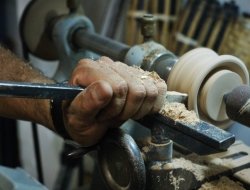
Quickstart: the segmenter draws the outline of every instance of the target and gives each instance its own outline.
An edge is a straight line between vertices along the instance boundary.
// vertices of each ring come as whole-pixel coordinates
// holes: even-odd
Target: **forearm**
[[[65,129],[72,139],[84,146],[91,146],[99,141],[110,127],[118,126],[129,118],[139,119],[149,114],[159,111],[165,99],[167,87],[164,81],[159,78],[153,76],[149,73],[137,68],[128,66],[122,63],[115,62],[108,58],[103,57],[96,61],[85,59],[80,60],[73,72],[69,81],[70,84],[78,86],[85,86],[86,88],[81,92],[70,102],[63,103],[63,120]],[[44,125],[52,129],[54,128],[50,112],[50,104],[48,100],[12,98],[0,97],[0,116],[33,121]],[[53,83],[53,81],[45,77],[41,73],[19,59],[9,52],[0,47],[0,81],[14,81],[40,83]],[[62,127],[64,125],[57,125]]]
[[[50,113],[50,107],[49,100],[28,99],[22,98],[16,98],[0,97],[0,115],[6,117],[33,121],[44,125],[52,129],[53,127],[51,118]],[[9,51],[1,47],[0,48],[0,81],[16,81],[23,82],[46,83],[53,83],[53,81],[47,78],[43,75],[37,70],[33,68],[22,60],[18,58]]]

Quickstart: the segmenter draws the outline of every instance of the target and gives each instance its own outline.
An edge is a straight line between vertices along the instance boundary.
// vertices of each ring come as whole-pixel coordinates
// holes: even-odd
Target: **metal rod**
[[[224,95],[224,100],[226,107],[226,112],[229,118],[240,123],[246,125],[244,126],[250,127],[250,87],[247,85],[243,85],[235,88],[230,92]]]
[[[42,167],[42,163],[40,149],[39,141],[38,132],[37,124],[36,123],[32,123],[32,131],[34,142],[34,147],[36,163],[37,171],[38,175],[38,179],[40,183],[44,184],[43,171]]]
[[[197,122],[195,125],[181,123],[165,116],[158,114],[150,115],[139,120],[139,123],[152,129],[152,125],[157,128],[157,130],[153,130],[154,142],[162,142],[167,141],[167,137],[178,144],[183,146],[196,153],[201,155],[214,153],[227,150],[228,147],[234,143],[235,139],[234,135],[215,126],[202,121]]]
[[[73,38],[72,40],[74,45],[81,49],[87,49],[97,53],[101,55],[105,55],[115,60],[116,61],[124,61],[124,58],[126,54],[130,47],[127,45],[122,43],[103,36],[101,36],[92,32],[89,32],[81,28],[77,30],[76,30],[74,34],[73,33]]]
[[[11,82],[7,81],[5,82],[0,82],[0,96],[15,97],[33,98],[36,99],[60,99],[71,100],[79,93],[83,90],[83,88],[74,86],[69,86],[71,85],[61,83],[59,84],[45,84],[39,83]]]

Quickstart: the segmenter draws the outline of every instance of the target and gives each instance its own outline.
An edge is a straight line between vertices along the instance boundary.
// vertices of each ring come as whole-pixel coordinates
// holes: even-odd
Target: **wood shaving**
[[[142,152],[144,153],[148,153],[150,151],[150,147],[146,146],[142,147]]]
[[[230,180],[228,177],[222,176],[224,177],[222,177],[218,180],[210,182],[208,182],[202,185],[200,189],[199,187],[199,190],[246,190],[242,185],[241,183]]]
[[[142,73],[141,79],[146,79],[150,77],[155,81],[162,80],[164,79],[161,79],[159,75],[154,71],[148,72],[150,71],[146,71],[137,66],[132,66],[139,71],[140,71],[141,75]]]
[[[140,79],[145,79],[149,77],[144,75],[140,77],[142,78]]]
[[[173,175],[173,171],[172,170],[169,174],[171,175],[169,177],[170,183],[171,184],[173,185],[175,190],[179,190],[180,188],[180,183],[183,181],[185,181],[185,179],[180,177],[181,176],[176,177]]]
[[[162,80],[160,77],[155,71],[149,72],[146,71],[150,77],[151,77],[155,80]]]
[[[189,171],[193,173],[195,177],[198,181],[202,181],[205,177],[204,171],[208,168],[206,166],[192,163],[190,160],[187,160],[183,158],[176,158],[178,159],[173,159],[171,164],[167,164],[163,166],[163,169],[169,170],[172,166],[172,169],[177,168],[182,168]]]
[[[171,184],[173,185],[175,190],[178,190],[182,181],[186,181],[184,180],[186,179],[179,176],[173,176],[173,171],[170,170],[181,168],[188,171],[192,173],[197,181],[202,181],[209,178],[209,177],[217,175],[229,170],[230,170],[230,160],[228,159],[213,158],[209,158],[205,156],[197,156],[196,154],[192,154],[185,157],[177,158],[172,159],[172,162],[168,163],[156,162],[151,166],[151,170],[165,170],[170,171],[169,179]],[[204,183],[200,189],[198,190],[246,190],[240,184],[230,180],[231,179],[229,179],[224,177],[219,180],[211,182]]]
[[[163,166],[161,162],[156,162],[151,166],[151,170],[162,170],[163,168]]]
[[[195,112],[187,110],[187,109],[184,104],[176,102],[165,102],[165,103],[161,109],[159,113],[172,119],[179,122],[186,124],[194,125],[198,122],[200,121]]]
[[[193,173],[197,181],[201,181],[211,176],[213,176],[225,171],[229,170],[230,166],[229,168],[230,161],[226,159],[221,159],[217,158],[211,159],[206,159],[202,157],[198,157],[198,156],[194,154],[185,158],[173,158],[172,163],[168,163],[163,166],[163,169],[167,170],[177,168],[181,168],[189,171]]]

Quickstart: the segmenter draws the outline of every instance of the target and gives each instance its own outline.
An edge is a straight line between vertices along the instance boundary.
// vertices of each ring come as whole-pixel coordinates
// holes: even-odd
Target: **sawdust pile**
[[[159,113],[163,115],[171,118],[174,120],[185,124],[194,125],[198,122],[200,121],[195,112],[187,110],[187,109],[184,104],[175,102],[165,102],[165,103],[161,109]]]
[[[198,156],[194,154],[190,156],[185,157],[187,158],[186,159],[182,157],[180,158],[174,158],[171,163],[167,163],[157,162],[153,165],[151,167],[152,170],[166,170],[170,171],[169,179],[172,185],[174,186],[175,190],[177,190],[180,188],[180,184],[186,180],[180,176],[176,177],[177,176],[173,176],[173,171],[170,170],[174,169],[181,168],[189,171],[194,174],[195,177],[197,181],[202,181],[212,176],[218,175],[223,172],[230,170],[230,169],[229,165],[230,161],[226,159],[212,158],[200,157],[196,157]],[[233,181],[226,177],[221,177],[220,179],[215,181],[205,183],[197,190],[245,190],[245,188],[238,182]]]
[[[182,168],[189,171],[193,173],[195,177],[198,181],[202,181],[205,177],[205,174],[204,174],[207,168],[205,165],[201,165],[192,163],[190,160],[187,160],[183,158],[172,159],[172,163],[168,163],[163,166],[163,169],[169,170],[170,169],[178,168]]]
[[[163,169],[167,170],[177,168],[181,168],[189,171],[193,173],[197,181],[201,181],[209,177],[223,172],[229,170],[230,166],[229,167],[230,161],[226,159],[212,158],[214,159],[206,159],[202,157],[198,157],[194,154],[185,158],[181,157],[182,158],[174,158],[171,163],[168,163],[163,166]]]
[[[194,164],[197,165],[201,165],[205,166],[205,169],[202,171],[197,171],[197,175],[200,175],[204,177],[205,178],[221,173],[230,169],[231,167],[231,159],[229,159],[223,158],[225,159],[219,158],[212,158],[204,156],[198,156],[198,158],[196,154],[191,154],[185,157],[185,158],[189,160]]]
[[[200,189],[199,187],[199,190],[247,190],[238,182],[236,182],[231,180],[227,177],[224,176],[222,177],[218,180],[212,182],[208,182],[202,185]]]

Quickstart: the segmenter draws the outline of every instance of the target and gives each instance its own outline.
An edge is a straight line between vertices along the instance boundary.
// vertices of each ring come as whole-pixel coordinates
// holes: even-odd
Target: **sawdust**
[[[204,172],[207,168],[206,166],[192,163],[190,160],[187,160],[183,158],[176,158],[178,159],[173,159],[171,164],[165,164],[163,167],[163,169],[168,170],[170,169],[181,168],[189,171],[192,172],[198,181],[202,181],[205,177]]]
[[[148,139],[147,137],[144,141],[146,142],[143,142],[143,146],[141,141],[141,143],[142,147],[141,145],[141,151],[143,154],[147,154],[153,151],[155,151],[155,150],[157,147],[159,151],[161,147],[165,148],[165,146],[169,143],[157,144],[152,142],[150,137]]]
[[[193,155],[186,156],[186,158],[180,157],[182,158],[176,158],[172,159],[172,162],[168,163],[156,162],[151,166],[151,170],[166,170],[170,171],[169,176],[170,184],[172,184],[175,190],[179,190],[181,182],[186,180],[184,178],[180,176],[174,176],[172,171],[170,170],[181,168],[185,170],[189,171],[193,174],[197,181],[202,181],[209,178],[209,177],[217,175],[229,170],[230,168],[229,166],[230,160],[226,159],[214,158],[208,158],[204,156],[198,156],[195,154],[191,154]],[[219,180],[203,184],[201,188],[198,190],[245,190],[240,184],[229,179],[225,177],[223,177],[219,179]]]
[[[146,146],[142,147],[142,152],[144,153],[148,153],[150,151],[150,147],[149,146]]]
[[[175,190],[179,190],[181,182],[186,180],[184,177],[178,176],[173,176],[173,170],[181,168],[190,172],[193,174],[196,180],[201,182],[213,176],[222,174],[222,173],[230,170],[230,165],[231,161],[230,159],[212,158],[204,156],[197,156],[196,154],[192,154],[184,157],[172,159],[172,162],[166,163],[160,162],[156,162],[149,168],[152,170],[165,170],[169,171],[169,179]],[[203,184],[199,190],[244,190],[244,188],[239,184],[228,179],[222,178],[218,181]]]
[[[165,103],[159,112],[161,115],[169,117],[174,120],[185,124],[194,125],[198,122],[200,121],[195,112],[187,110],[187,109],[184,104],[176,102],[165,102]]]
[[[162,170],[163,168],[163,164],[160,162],[156,162],[151,166],[151,170]]]
[[[182,181],[186,181],[185,180],[183,177],[179,176],[174,176],[173,171],[170,171],[169,174],[169,178],[168,178],[171,185],[173,185],[173,186],[175,190],[179,190],[180,189],[180,185]],[[152,170],[157,170],[159,171],[164,170],[165,165],[168,164],[172,164],[170,163],[164,163],[160,161],[159,162],[155,162],[150,168]]]
[[[199,187],[199,190],[247,190],[238,182],[236,182],[231,180],[227,177],[224,176],[222,177],[218,180],[210,182],[208,182],[202,185],[200,189]]]
[[[170,184],[172,184],[173,185],[175,190],[179,190],[180,188],[180,183],[183,181],[185,181],[185,179],[181,177],[180,176],[176,177],[173,175],[173,171],[172,171],[168,174],[171,174],[169,176]]]
[[[193,173],[197,181],[201,181],[209,177],[220,173],[229,170],[229,160],[225,159],[213,158],[215,159],[206,159],[202,157],[198,157],[197,155],[192,155],[185,158],[174,158],[171,163],[166,163],[163,167],[163,169],[168,170],[177,168],[181,168],[189,171]]]
[[[154,71],[148,72],[150,71],[146,71],[137,66],[134,65],[133,67],[137,69],[142,75],[139,77],[143,80],[144,79],[151,78],[156,82],[159,80],[163,81],[163,79],[161,79],[159,75]]]
[[[154,79],[155,80],[162,80],[158,74],[154,71],[150,72],[146,71],[148,75]]]

